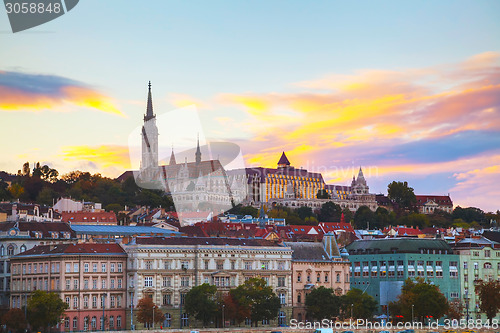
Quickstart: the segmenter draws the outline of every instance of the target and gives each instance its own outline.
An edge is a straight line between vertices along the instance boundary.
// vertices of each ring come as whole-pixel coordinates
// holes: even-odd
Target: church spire
[[[176,161],[174,153],[173,147],[172,145],[172,150],[170,159],[169,164],[170,165],[176,165]]]
[[[199,135],[198,133],[197,148],[195,155],[195,159],[196,165],[199,165],[201,162],[201,152],[199,142]]]
[[[152,95],[151,90],[151,81],[149,81],[148,86],[148,94],[147,107],[146,114],[144,117],[144,121],[147,121],[151,119],[155,118],[155,116],[153,113]]]

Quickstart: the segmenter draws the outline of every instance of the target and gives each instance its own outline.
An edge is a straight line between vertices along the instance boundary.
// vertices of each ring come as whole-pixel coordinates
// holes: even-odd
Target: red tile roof
[[[112,255],[117,255],[117,254],[126,256],[126,253],[120,245],[114,243],[106,244],[97,244],[83,243],[81,244],[69,244],[47,245],[40,245],[33,248],[20,254],[16,255],[15,257],[35,255],[51,255],[74,254],[97,254],[101,255],[105,254]]]
[[[112,223],[116,224],[117,222],[116,214],[113,212],[62,212],[62,221],[69,223],[94,223],[101,222]]]
[[[327,222],[320,222],[319,225],[323,231],[324,233],[337,231],[341,230],[354,233],[355,232],[350,223],[341,223]]]
[[[417,205],[423,205],[427,202],[431,200],[435,202],[440,205],[447,206],[453,206],[453,202],[449,196],[445,196],[425,195],[416,195],[417,203]]]

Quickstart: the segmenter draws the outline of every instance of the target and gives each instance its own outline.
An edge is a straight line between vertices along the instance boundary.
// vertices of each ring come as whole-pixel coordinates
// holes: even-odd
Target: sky
[[[0,170],[16,173],[24,162],[48,164],[62,174],[77,169],[114,177],[138,164],[128,144],[133,141],[145,113],[148,81],[152,82],[154,110],[158,117],[170,114],[171,124],[159,127],[163,148],[179,149],[172,138],[179,131],[193,135],[201,131],[203,141],[229,142],[239,146],[247,166],[274,167],[284,150],[293,166],[323,173],[326,183],[348,185],[361,165],[372,193],[387,193],[387,185],[394,180],[407,181],[417,194],[450,195],[455,205],[478,207],[486,211],[500,210],[500,20],[500,1],[356,1],[166,1],[135,2],[84,0],[62,17],[23,32],[12,33],[5,9],[0,7],[0,140]],[[199,120],[195,132],[191,123],[171,116],[195,108]]]

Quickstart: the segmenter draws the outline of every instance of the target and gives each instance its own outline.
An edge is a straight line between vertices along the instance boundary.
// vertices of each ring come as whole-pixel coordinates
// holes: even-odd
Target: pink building
[[[307,319],[305,303],[307,295],[311,290],[321,287],[330,288],[334,290],[335,294],[339,296],[345,294],[349,289],[349,271],[350,263],[348,259],[340,253],[333,232],[324,234],[322,242],[288,242],[284,245],[291,247],[293,252],[292,257],[292,306],[293,304],[292,318],[302,321]]]
[[[118,244],[61,244],[59,245],[41,245],[11,258],[11,307],[18,307],[24,306],[31,292],[36,289],[47,291],[56,292],[69,306],[64,316],[64,321],[59,327],[61,331],[102,330],[103,320],[105,330],[119,330],[125,328],[126,308],[126,253]]]

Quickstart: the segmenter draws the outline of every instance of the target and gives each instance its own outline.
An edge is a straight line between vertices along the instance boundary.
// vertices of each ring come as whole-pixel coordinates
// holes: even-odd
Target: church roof
[[[290,166],[290,163],[287,157],[286,156],[285,152],[283,152],[278,162],[278,165],[285,165]]]
[[[152,119],[156,117],[155,116],[153,113],[152,95],[151,90],[151,83],[149,80],[148,89],[148,93],[147,108],[146,113],[144,117],[144,121],[147,121]]]

